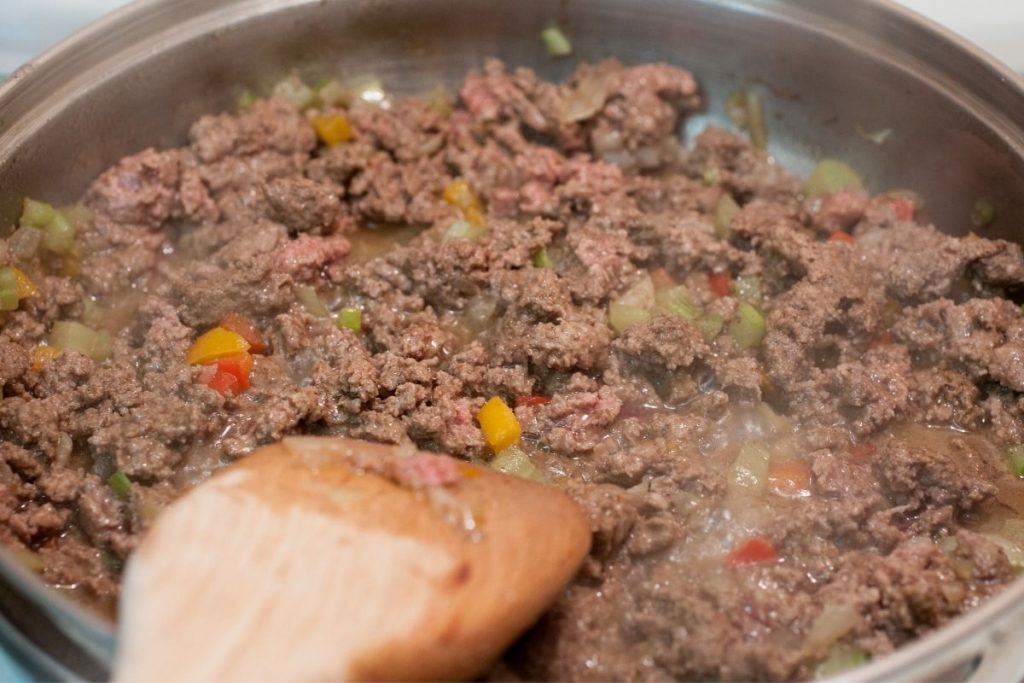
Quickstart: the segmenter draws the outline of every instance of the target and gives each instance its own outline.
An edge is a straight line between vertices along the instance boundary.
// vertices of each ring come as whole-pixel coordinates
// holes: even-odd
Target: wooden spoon
[[[590,529],[581,508],[559,490],[443,456],[347,439],[303,437],[264,447],[222,471],[175,502],[157,520],[127,564],[122,599],[114,680],[336,680],[465,679],[482,673],[518,635],[534,622],[574,575],[590,546]]]

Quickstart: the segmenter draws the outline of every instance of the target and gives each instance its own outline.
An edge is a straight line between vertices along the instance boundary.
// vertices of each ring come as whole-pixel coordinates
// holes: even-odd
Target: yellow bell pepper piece
[[[31,359],[32,363],[31,366],[33,371],[37,372],[41,371],[44,365],[53,360],[62,356],[64,352],[62,348],[51,346],[36,346],[32,352]]]
[[[38,292],[38,288],[25,273],[16,267],[12,267],[16,280],[16,295],[19,300],[29,297],[35,296]]]
[[[458,178],[450,183],[445,187],[443,195],[444,201],[461,210],[465,210],[471,207],[479,206],[478,200],[466,181],[462,178]]]
[[[484,226],[486,222],[483,213],[479,207],[471,207],[463,211],[463,214],[466,221],[471,224],[479,227]]]
[[[327,145],[332,146],[350,140],[353,136],[353,132],[346,116],[342,113],[337,113],[330,115],[317,115],[312,118],[311,123],[321,141]]]
[[[239,353],[247,352],[251,345],[240,335],[223,327],[218,326],[210,330],[196,339],[188,351],[186,357],[186,362],[191,365],[206,364],[224,357]]]
[[[480,208],[480,202],[473,193],[473,189],[469,185],[463,178],[457,178],[444,187],[444,201],[452,205],[457,209],[465,210],[473,208]]]
[[[521,435],[521,428],[513,411],[500,397],[494,396],[478,411],[477,418],[485,438],[494,452],[499,452],[516,443]]]
[[[480,202],[473,191],[465,180],[460,178],[453,181],[446,186],[443,193],[443,199],[447,203],[461,211],[466,221],[474,225],[480,226],[484,225],[485,221]]]

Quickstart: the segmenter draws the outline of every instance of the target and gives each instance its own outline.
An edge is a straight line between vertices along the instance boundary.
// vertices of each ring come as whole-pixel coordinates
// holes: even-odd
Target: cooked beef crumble
[[[116,601],[120,567],[161,507],[226,463],[290,433],[337,434],[440,451],[486,462],[493,457],[474,416],[492,395],[513,406],[522,430],[521,449],[548,484],[563,487],[587,510],[593,526],[593,550],[576,580],[546,616],[505,657],[492,676],[555,679],[806,679],[836,663],[880,656],[977,605],[1014,579],[1021,538],[1005,532],[1024,512],[1024,497],[1005,450],[1024,440],[1024,324],[1016,303],[1024,278],[1021,248],[1005,241],[948,236],[917,220],[908,200],[846,187],[809,199],[798,182],[742,137],[713,126],[682,144],[676,135],[682,118],[701,103],[692,75],[669,65],[584,64],[565,85],[492,61],[466,78],[451,110],[417,99],[301,110],[285,99],[260,100],[241,113],[203,117],[192,126],[186,147],[130,155],[102,174],[85,193],[75,253],[59,263],[46,253],[15,263],[39,289],[8,314],[0,332],[0,540],[37,564],[44,580],[109,613]],[[194,340],[231,314],[251,320],[269,347],[252,358],[251,386],[217,390],[208,368],[185,361]],[[73,350],[42,358],[35,349],[66,319],[112,335],[112,351],[101,361]],[[343,114],[352,132],[325,144],[313,123]],[[360,309],[358,324],[338,325],[332,316],[341,309]],[[738,206],[722,227],[730,199]]]

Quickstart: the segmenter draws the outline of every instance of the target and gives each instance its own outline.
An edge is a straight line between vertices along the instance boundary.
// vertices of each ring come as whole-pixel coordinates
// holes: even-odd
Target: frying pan
[[[739,87],[759,93],[765,104],[770,154],[796,174],[806,173],[820,157],[842,157],[860,171],[872,191],[910,187],[924,197],[926,216],[944,231],[960,235],[971,229],[970,212],[980,198],[991,202],[997,213],[983,235],[1021,241],[1024,211],[1024,83],[978,49],[921,18],[883,0],[140,0],[83,30],[19,71],[0,87],[0,225],[13,223],[24,195],[60,202],[74,200],[94,176],[123,156],[148,146],[181,145],[190,122],[203,114],[232,108],[242,86],[260,92],[294,68],[309,82],[325,76],[353,79],[373,75],[395,94],[423,94],[440,84],[452,86],[489,56],[536,69],[546,79],[567,77],[576,62],[614,56],[627,63],[666,61],[690,68],[700,79],[708,105],[687,121],[684,136],[713,121],[726,122],[724,102]],[[944,628],[845,676],[841,680],[1022,680],[1024,659],[1014,647],[1024,639],[1024,578],[1003,593]],[[104,679],[114,643],[111,628],[36,580],[0,552],[0,638],[48,679]],[[573,37],[574,53],[570,59],[551,59],[537,39],[538,30],[555,20]]]

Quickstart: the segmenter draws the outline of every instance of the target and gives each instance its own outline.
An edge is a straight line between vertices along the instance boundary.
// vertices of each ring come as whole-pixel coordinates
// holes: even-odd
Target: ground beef
[[[1024,442],[1024,327],[1018,306],[1024,277],[1021,247],[1004,241],[944,235],[889,197],[847,188],[807,199],[797,180],[741,135],[710,125],[689,141],[678,136],[684,116],[704,106],[696,79],[678,66],[607,61],[581,66],[560,85],[490,59],[464,79],[453,105],[413,98],[300,109],[283,98],[259,100],[243,111],[201,117],[182,148],[144,151],[121,160],[90,184],[75,215],[77,248],[63,258],[44,250],[26,261],[11,261],[38,289],[3,317],[0,338],[0,537],[53,584],[112,616],[123,563],[162,508],[223,465],[291,434],[332,434],[434,450],[482,463],[494,458],[475,416],[495,396],[513,409],[522,431],[518,447],[546,484],[563,487],[587,511],[593,547],[576,579],[490,674],[490,678],[808,680],[837,647],[878,658],[982,602],[1014,579],[1012,525],[1024,511],[1024,487],[1009,466],[1006,448]],[[241,315],[260,334],[265,349],[252,348],[248,388],[217,385],[221,364],[189,365],[185,357],[198,335]],[[452,462],[425,455],[397,464],[369,454],[365,464],[412,486],[450,482]],[[109,352],[40,352],[56,322],[72,319],[110,336]],[[315,116],[346,116],[352,139],[324,145],[311,124]],[[719,209],[738,206],[726,226]]]

